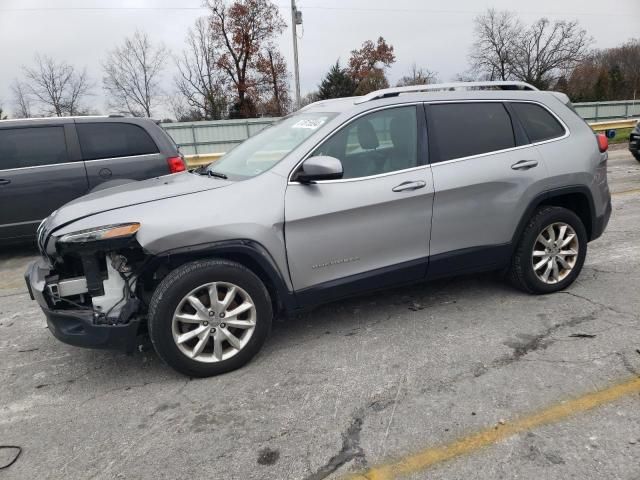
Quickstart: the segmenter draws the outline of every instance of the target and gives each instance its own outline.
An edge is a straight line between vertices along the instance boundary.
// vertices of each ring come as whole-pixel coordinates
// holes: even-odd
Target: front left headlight
[[[60,237],[58,241],[62,243],[84,243],[105,240],[131,237],[136,234],[140,227],[140,223],[128,223],[124,224],[120,224],[108,225],[79,231],[66,234]]]

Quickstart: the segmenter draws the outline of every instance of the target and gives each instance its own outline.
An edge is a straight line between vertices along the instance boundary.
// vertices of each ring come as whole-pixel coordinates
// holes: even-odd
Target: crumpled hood
[[[187,195],[230,185],[234,182],[187,172],[163,176],[142,181],[136,181],[118,186],[94,192],[78,198],[66,204],[53,213],[46,221],[48,231],[78,219],[108,211],[183,195]]]

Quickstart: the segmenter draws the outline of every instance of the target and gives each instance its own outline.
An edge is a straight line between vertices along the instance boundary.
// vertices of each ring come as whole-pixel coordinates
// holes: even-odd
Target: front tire
[[[252,272],[238,263],[225,260],[199,260],[184,265],[170,272],[157,287],[151,299],[149,310],[149,335],[157,353],[168,365],[183,374],[194,377],[206,377],[228,372],[241,367],[251,360],[263,345],[270,330],[273,314],[269,295],[262,281]]]
[[[519,243],[512,259],[509,275],[511,282],[518,288],[528,293],[543,294],[556,292],[567,288],[578,276],[583,266],[586,256],[588,239],[586,230],[580,218],[573,212],[565,208],[554,206],[540,207],[533,215],[521,236]]]

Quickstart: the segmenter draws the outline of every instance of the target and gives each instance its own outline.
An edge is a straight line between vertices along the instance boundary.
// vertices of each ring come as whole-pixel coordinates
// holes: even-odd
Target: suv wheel
[[[149,309],[149,333],[155,349],[160,357],[169,365],[183,374],[195,377],[213,376],[239,368],[248,362],[261,348],[269,332],[273,315],[269,295],[262,281],[248,269],[237,263],[224,260],[202,260],[183,265],[167,275],[154,292]]]
[[[579,217],[570,210],[560,207],[542,207],[535,212],[522,235],[516,251],[512,259],[509,275],[512,282],[515,286],[527,292],[541,294],[559,291],[569,286],[578,276],[584,263],[587,249],[587,235],[585,227]]]

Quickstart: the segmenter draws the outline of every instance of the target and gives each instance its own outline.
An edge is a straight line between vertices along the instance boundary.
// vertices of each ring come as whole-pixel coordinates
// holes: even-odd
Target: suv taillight
[[[170,173],[176,173],[181,172],[186,170],[186,166],[183,158],[179,156],[174,156],[176,157],[171,157],[167,158],[167,162],[169,169]]]
[[[603,134],[599,133],[597,134],[596,134],[598,145],[600,152],[603,153],[607,151],[608,149],[608,138]]]

